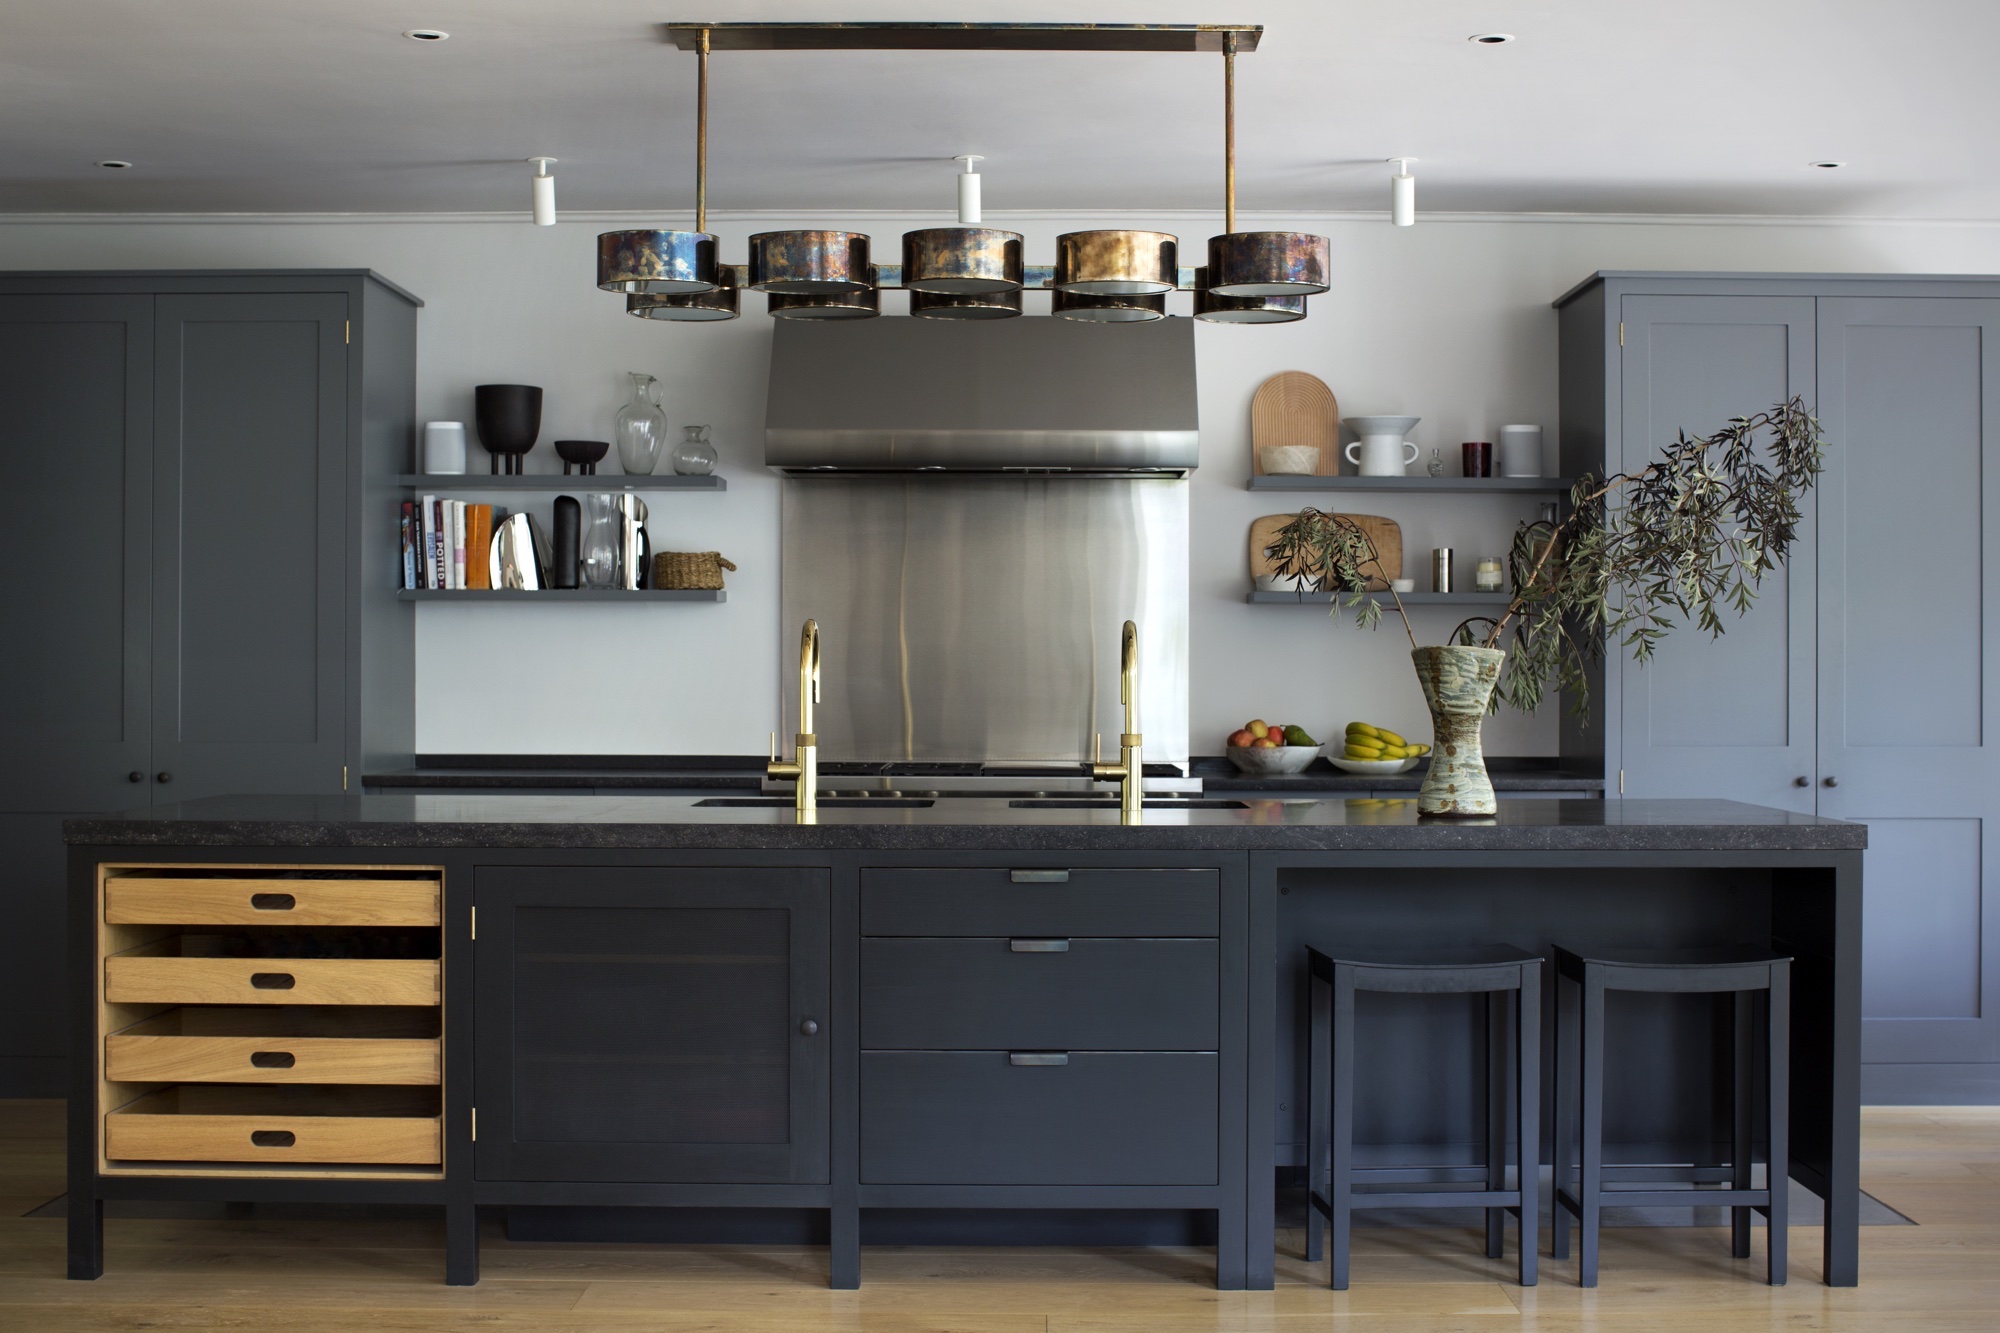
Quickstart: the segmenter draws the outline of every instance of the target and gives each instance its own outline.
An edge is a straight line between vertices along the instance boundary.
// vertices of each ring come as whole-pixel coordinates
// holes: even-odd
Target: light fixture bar
[[[699,50],[706,35],[716,50],[951,50],[1221,53],[1232,38],[1240,51],[1255,51],[1263,29],[1259,25],[1161,24],[864,22],[668,22],[658,25],[662,40],[684,50]]]
[[[1226,35],[1223,41],[1225,100],[1225,233],[1235,233],[1236,169],[1235,132],[1235,59],[1237,52],[1236,34],[1232,32]]]
[[[698,109],[696,211],[695,232],[706,232],[707,127],[708,109],[708,59],[711,47],[709,29],[703,28],[698,33],[696,49],[698,53]]]

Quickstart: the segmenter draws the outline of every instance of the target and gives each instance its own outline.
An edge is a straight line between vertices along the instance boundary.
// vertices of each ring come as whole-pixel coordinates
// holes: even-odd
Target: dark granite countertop
[[[179,805],[65,821],[65,838],[72,843],[127,846],[441,847],[975,851],[1668,851],[1826,851],[1864,848],[1866,826],[1726,801],[1502,800],[1497,815],[1485,820],[1419,820],[1414,800],[1250,801],[1241,809],[1147,809],[1143,825],[1122,826],[1116,808],[1021,808],[998,799],[946,799],[924,808],[822,808],[815,824],[799,825],[790,806],[703,805],[702,798],[679,796],[550,796],[448,793],[330,797],[216,797]]]

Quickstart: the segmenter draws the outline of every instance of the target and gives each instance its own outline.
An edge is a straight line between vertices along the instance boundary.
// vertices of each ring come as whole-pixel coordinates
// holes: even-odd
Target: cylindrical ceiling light
[[[1416,220],[1415,181],[1408,169],[1408,164],[1419,159],[1408,157],[1388,159],[1395,169],[1391,177],[1391,222],[1398,227],[1412,227]]]
[[[1177,237],[1163,232],[1132,230],[1094,230],[1059,235],[1052,284],[1058,291],[1101,295],[1165,293],[1178,286]]]
[[[627,313],[641,318],[680,322],[712,322],[737,318],[740,312],[738,271],[732,266],[722,265],[717,268],[718,284],[710,290],[678,295],[635,293],[627,295]]]
[[[779,318],[830,320],[870,318],[880,315],[880,290],[875,286],[876,270],[872,266],[865,271],[870,283],[864,289],[813,294],[773,291],[767,296],[767,314]]]
[[[724,279],[724,267],[718,263],[718,237],[706,232],[706,136],[709,33],[703,29],[698,44],[697,154],[695,227],[693,231],[651,230],[604,233],[598,237],[598,286],[603,290],[630,294],[685,295],[718,291]],[[729,315],[713,315],[708,318],[734,317],[736,297],[731,293]],[[640,313],[628,301],[628,313]],[[647,317],[677,318],[666,315]]]
[[[1120,323],[1149,321],[1166,317],[1166,292],[1107,294],[1058,290],[1052,294],[1052,314],[1058,317],[1083,322]]]
[[[1017,317],[1023,313],[1021,292],[1018,288],[1012,291],[988,292],[941,292],[925,290],[911,290],[909,299],[911,315],[924,318],[967,320],[985,320]]]
[[[1225,97],[1225,234],[1209,239],[1206,270],[1213,285],[1208,290],[1217,297],[1300,297],[1328,290],[1329,242],[1325,236],[1291,232],[1237,232],[1235,226],[1235,109],[1234,105],[1236,33],[1224,33]]]
[[[1261,324],[1297,321],[1306,317],[1306,296],[1236,297],[1216,294],[1207,285],[1207,268],[1198,268],[1195,272],[1194,318],[1208,322],[1243,324]]]
[[[801,230],[754,234],[749,239],[748,286],[760,290],[791,295],[854,293],[872,288],[869,236],[847,231]]]
[[[553,226],[556,222],[554,178],[547,168],[559,160],[552,157],[533,157],[526,160],[536,168],[532,181],[532,215],[534,226]]]

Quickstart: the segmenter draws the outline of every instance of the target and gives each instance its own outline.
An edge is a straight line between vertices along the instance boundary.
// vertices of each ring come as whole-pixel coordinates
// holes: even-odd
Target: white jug
[[[1349,462],[1358,466],[1359,474],[1365,476],[1405,476],[1407,465],[1417,459],[1419,448],[1404,438],[1422,418],[1412,416],[1362,416],[1345,419],[1345,424],[1361,439],[1346,446],[1344,454]]]

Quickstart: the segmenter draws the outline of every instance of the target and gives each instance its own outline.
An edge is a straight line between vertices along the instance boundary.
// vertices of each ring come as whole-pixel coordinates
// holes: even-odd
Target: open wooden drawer
[[[106,1038],[105,1076],[115,1082],[174,1082],[405,1085],[436,1085],[442,1076],[438,1010],[386,1008],[355,1011],[300,1008],[175,1008],[132,1025]]]
[[[105,1118],[105,1153],[112,1162],[199,1162],[265,1165],[314,1164],[437,1166],[442,1160],[438,1093],[433,1089],[389,1087],[254,1087],[191,1084],[164,1088],[111,1111]]]
[[[441,968],[437,958],[244,956],[243,940],[225,935],[180,933],[129,949],[105,959],[105,998],[108,1003],[253,1005],[280,1004],[430,1006],[440,1003]]]

